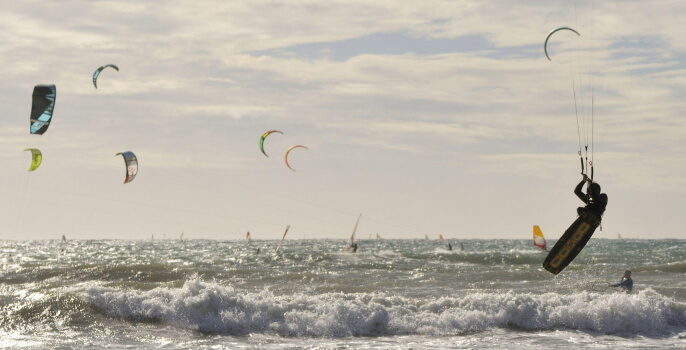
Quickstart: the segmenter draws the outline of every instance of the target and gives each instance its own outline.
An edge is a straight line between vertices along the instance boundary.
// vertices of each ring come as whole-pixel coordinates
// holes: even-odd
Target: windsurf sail
[[[264,149],[264,144],[266,137],[270,135],[272,133],[278,133],[283,134],[283,132],[276,130],[272,130],[266,132],[261,136],[259,144],[261,152],[266,156],[268,157]]]
[[[23,151],[31,151],[32,155],[32,159],[30,167],[27,171],[33,171],[37,169],[40,165],[42,161],[42,154],[40,150],[33,148],[27,148]]]
[[[617,234],[618,240],[622,241],[623,240],[620,234],[618,232]]]
[[[183,241],[183,237],[184,233],[183,231],[182,234],[180,236],[180,241]]]
[[[441,235],[443,234],[439,234],[439,240],[441,243],[445,243],[443,242],[445,241],[443,236]]]
[[[547,251],[547,244],[545,239],[539,226],[534,224],[533,229],[533,243],[535,246]]]
[[[376,238],[377,240],[381,240],[381,235],[380,237],[379,233],[376,233]]]
[[[62,235],[62,241],[63,243],[66,242],[66,236],[64,235]]]
[[[101,72],[106,68],[110,67],[116,70],[117,71],[119,71],[119,68],[115,65],[111,64],[107,64],[96,69],[94,73],[92,78],[93,82],[93,84],[97,90],[97,80]]]
[[[249,243],[251,240],[251,235],[249,231],[248,231],[246,235],[246,239],[248,240]]]
[[[289,164],[288,160],[289,154],[293,149],[298,148],[302,148],[309,149],[305,146],[301,145],[296,145],[289,148],[285,154],[285,160],[287,167],[293,171],[295,171]]]
[[[131,182],[137,174],[138,170],[138,165],[137,158],[133,152],[128,151],[122,152],[116,154],[115,156],[122,155],[124,159],[126,167],[126,175],[125,179],[124,184]]]
[[[425,234],[425,241],[429,241],[429,239],[428,235]]]
[[[358,217],[357,221],[354,227],[354,229],[350,238],[349,241],[349,242],[345,249],[344,247],[344,252],[347,252],[352,249],[353,246],[355,242],[355,236],[356,232],[362,213],[358,216]]]
[[[56,97],[56,87],[53,83],[52,85],[37,85],[34,87],[32,99],[32,107],[30,117],[30,133],[41,135],[46,132],[51,122],[55,105]]]
[[[278,253],[284,241],[290,227],[290,225],[288,225],[283,235],[282,239],[275,252]]]

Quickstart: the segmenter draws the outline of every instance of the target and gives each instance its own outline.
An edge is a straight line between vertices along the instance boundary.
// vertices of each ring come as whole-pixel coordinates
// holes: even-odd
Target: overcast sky
[[[686,200],[686,38],[683,34],[686,1],[595,1],[426,0],[232,1],[2,1],[0,7],[0,239],[116,239],[179,238],[243,239],[250,230],[254,239],[277,239],[290,223],[289,238],[348,238],[359,214],[363,212],[357,237],[416,238],[531,238],[533,225],[540,225],[547,238],[558,238],[576,217],[576,207],[583,204],[572,193],[581,176],[578,149],[587,139],[596,177],[610,199],[598,238],[686,238],[682,227]],[[33,85],[56,84],[57,98],[53,122],[43,136],[28,134]],[[126,185],[122,151],[133,151],[139,159],[139,175]],[[562,25],[577,29],[581,38],[566,30],[554,34],[548,46],[552,61],[547,61],[542,45],[549,31]],[[30,147],[40,148],[44,156],[42,167],[29,173]],[[95,90],[90,79],[96,67],[112,63],[121,71],[103,70]],[[259,150],[259,137],[268,130],[281,130],[265,141],[266,158]],[[284,153],[291,145],[307,145],[290,153],[292,171],[285,166]]]

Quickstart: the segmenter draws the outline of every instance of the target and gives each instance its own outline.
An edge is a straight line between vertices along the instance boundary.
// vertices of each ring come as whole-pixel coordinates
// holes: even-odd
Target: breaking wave
[[[429,300],[410,299],[379,293],[345,294],[341,293],[277,295],[267,289],[257,293],[241,292],[229,286],[194,279],[185,282],[181,288],[160,287],[149,290],[128,290],[104,286],[91,282],[73,287],[70,292],[96,312],[106,316],[126,320],[155,322],[203,332],[236,335],[255,333],[268,333],[289,336],[333,337],[419,334],[426,335],[452,335],[483,331],[495,328],[510,328],[530,330],[548,330],[567,329],[618,335],[673,336],[686,331],[686,305],[647,289],[634,294],[581,292],[568,295],[552,293],[539,294],[506,292],[502,293],[475,293]]]

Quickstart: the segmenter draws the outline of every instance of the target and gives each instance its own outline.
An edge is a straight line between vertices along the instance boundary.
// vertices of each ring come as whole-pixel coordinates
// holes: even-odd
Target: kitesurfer
[[[630,270],[626,270],[620,282],[615,284],[610,285],[610,287],[620,287],[623,292],[629,293],[632,291],[633,285],[633,281],[631,277],[631,272]]]
[[[601,188],[599,184],[594,182],[588,178],[586,174],[583,174],[583,179],[576,187],[574,191],[578,198],[582,200],[587,205],[584,207],[579,207],[577,210],[578,216],[585,212],[589,212],[595,215],[599,218],[601,218],[606,208],[608,198],[606,194],[601,192]],[[587,192],[585,195],[582,191],[583,184],[588,182]]]

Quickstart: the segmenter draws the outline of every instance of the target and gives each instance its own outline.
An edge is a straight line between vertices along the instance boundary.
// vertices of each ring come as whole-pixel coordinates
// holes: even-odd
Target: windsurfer
[[[630,270],[626,270],[620,282],[615,284],[610,285],[610,287],[620,287],[623,292],[629,293],[632,291],[633,285],[633,281],[631,277],[631,272]]]
[[[589,212],[595,215],[599,218],[601,218],[606,208],[608,197],[605,193],[601,193],[601,188],[599,184],[594,182],[588,178],[586,174],[583,174],[583,179],[576,187],[574,191],[578,198],[582,200],[587,205],[584,207],[579,207],[577,210],[578,216],[585,212]],[[589,183],[586,194],[582,193],[582,188],[585,183]]]
[[[449,243],[448,242],[447,246],[446,246],[449,251],[452,251],[452,245]]]
[[[357,243],[354,243],[351,245],[352,253],[355,253],[356,252],[358,248]]]

